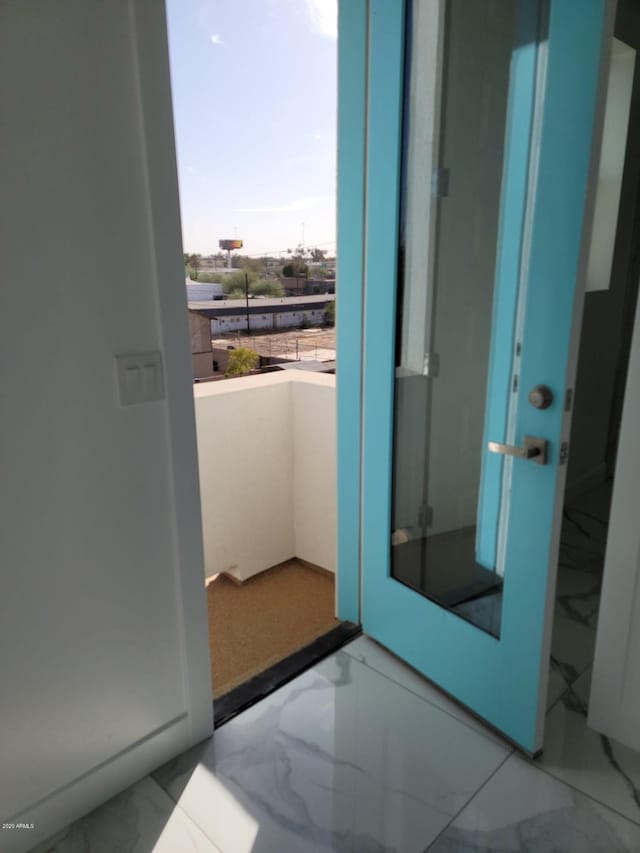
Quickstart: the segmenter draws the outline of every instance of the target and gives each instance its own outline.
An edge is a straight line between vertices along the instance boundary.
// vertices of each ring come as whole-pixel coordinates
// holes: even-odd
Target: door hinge
[[[518,374],[514,374],[512,384],[512,392],[516,392],[518,390],[519,382],[519,378]]]
[[[448,196],[449,192],[449,188],[450,172],[449,168],[443,167],[434,170],[432,174],[432,195],[439,198],[444,198]]]
[[[439,376],[440,359],[438,353],[425,353],[424,360],[423,375],[432,378]]]
[[[559,456],[559,464],[563,465],[567,463],[569,458],[569,443],[566,441],[561,443],[560,447]]]
[[[573,388],[567,388],[565,394],[565,399],[564,409],[567,413],[571,410],[573,399]]]

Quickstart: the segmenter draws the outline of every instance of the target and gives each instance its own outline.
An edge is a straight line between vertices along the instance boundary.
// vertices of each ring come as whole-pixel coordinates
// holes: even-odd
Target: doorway
[[[335,332],[335,232],[336,22],[330,8],[320,20],[311,9],[274,8],[250,0],[209,9],[191,0],[168,0],[167,13],[184,256],[183,292],[189,319],[205,571],[202,579],[207,607],[212,684],[217,725],[229,714],[291,675],[288,660],[306,649],[312,663],[321,637],[343,642],[343,627],[336,617]],[[232,91],[222,82],[234,80]]]

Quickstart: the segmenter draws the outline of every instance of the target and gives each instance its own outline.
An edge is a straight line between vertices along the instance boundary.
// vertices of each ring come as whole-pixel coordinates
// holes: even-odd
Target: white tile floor
[[[618,769],[589,746],[590,736],[580,733],[585,716],[568,710],[562,699],[550,711],[545,757],[537,764],[524,759],[385,650],[363,636],[219,729],[213,739],[176,759],[37,849],[54,853],[189,853],[305,853],[319,851],[442,853],[470,851],[559,851],[563,853],[611,853],[640,851],[640,808]],[[626,764],[640,779],[640,756],[624,756]]]
[[[640,755],[587,727],[586,716],[604,550],[610,483],[583,496],[565,515],[557,589],[544,752],[535,763],[524,758],[403,663],[367,637],[361,637],[219,729],[213,739],[184,754],[36,849],[40,853],[315,853],[334,851],[357,853],[479,853],[597,853],[640,853]]]

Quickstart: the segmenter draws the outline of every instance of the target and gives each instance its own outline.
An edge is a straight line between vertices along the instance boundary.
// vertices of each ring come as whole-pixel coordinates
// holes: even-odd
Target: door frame
[[[148,208],[155,265],[159,325],[163,344],[164,376],[167,399],[166,413],[170,445],[168,451],[171,460],[173,508],[175,515],[176,566],[182,570],[176,573],[177,594],[181,603],[183,674],[185,702],[188,708],[188,742],[193,745],[213,734],[213,707],[206,598],[204,594],[204,558],[191,357],[184,290],[174,285],[184,277],[178,180],[169,61],[167,15],[164,0],[159,4],[153,0],[131,0],[141,117],[141,141],[146,159]]]
[[[338,561],[339,569],[338,618],[361,619],[367,631],[367,615],[362,610],[362,574],[364,564],[375,557],[367,543],[372,530],[384,528],[389,508],[389,474],[366,481],[366,461],[379,454],[391,455],[387,442],[393,385],[392,360],[394,329],[393,317],[395,296],[386,299],[385,310],[368,304],[367,294],[373,283],[368,273],[383,266],[395,285],[395,252],[385,252],[368,240],[371,216],[397,230],[402,75],[397,67],[378,74],[378,86],[389,92],[394,107],[386,112],[386,127],[377,126],[374,150],[367,139],[374,106],[369,96],[372,75],[377,74],[371,54],[376,15],[383,16],[398,4],[389,0],[342,0],[339,6],[338,209],[338,277],[342,283],[337,321],[338,355]],[[564,366],[565,388],[574,387],[584,295],[584,288],[605,102],[609,51],[615,16],[615,0],[603,0],[603,30],[600,48],[601,63],[589,80],[571,81],[570,72],[545,103],[544,123],[563,125],[568,105],[584,90],[595,103],[591,152],[569,191],[572,198],[583,198],[585,203],[575,205],[569,218],[566,206],[545,226],[534,221],[535,239],[553,239],[552,232],[561,225],[575,249],[578,264],[559,272],[577,281],[571,304],[563,307],[572,317],[569,344],[553,355]],[[533,754],[542,746],[552,627],[551,614],[554,600],[566,467],[559,463],[553,487],[553,510],[544,520],[551,530],[544,565],[549,578],[544,602],[545,626],[530,626],[541,653],[539,664],[541,690],[531,691],[523,704],[521,728]],[[553,196],[555,186],[563,186],[563,164],[549,143],[539,151],[537,190]],[[376,186],[377,199],[367,198],[367,181],[373,156],[379,163],[387,156],[395,167],[387,169],[385,186]],[[577,27],[586,10],[581,0],[550,0],[550,15],[570,16]],[[561,404],[554,430],[556,460],[561,445],[569,440],[572,413]],[[376,375],[378,394],[364,398],[364,376]],[[456,698],[456,680],[442,678],[440,672],[435,676],[444,691]],[[372,514],[367,505],[373,493],[384,494],[382,511]],[[530,374],[525,364],[520,382],[526,387],[544,380]],[[390,29],[387,17],[385,38],[397,46],[404,34]],[[408,640],[400,654],[411,665],[416,643]],[[536,270],[550,288],[558,269]],[[555,52],[556,72],[569,66],[564,52]],[[497,641],[478,631],[478,646]],[[580,37],[571,42],[574,50],[582,50]],[[434,623],[441,619],[434,610]]]

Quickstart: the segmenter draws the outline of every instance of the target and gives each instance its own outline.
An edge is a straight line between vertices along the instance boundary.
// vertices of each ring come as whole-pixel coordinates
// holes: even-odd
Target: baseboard
[[[53,836],[68,825],[143,778],[174,757],[211,735],[211,729],[193,733],[187,713],[181,715],[155,732],[56,791],[9,819],[34,824],[34,830],[26,832],[2,832],[2,853],[24,853]]]
[[[264,573],[288,564],[294,560],[307,567],[324,575],[334,578],[336,577],[336,573],[329,569],[327,569],[297,556],[293,556],[281,562],[256,572],[247,578],[241,579],[226,571],[221,572],[224,577],[228,579],[238,586],[242,586],[243,584]],[[212,579],[217,576],[210,576],[205,579],[205,583]]]
[[[313,570],[325,576],[335,579],[336,573],[331,570],[301,558],[297,557],[295,559],[304,566]]]
[[[565,504],[570,503],[584,493],[604,482],[607,477],[607,470],[606,461],[601,461],[598,465],[567,482],[565,489],[564,500]]]

